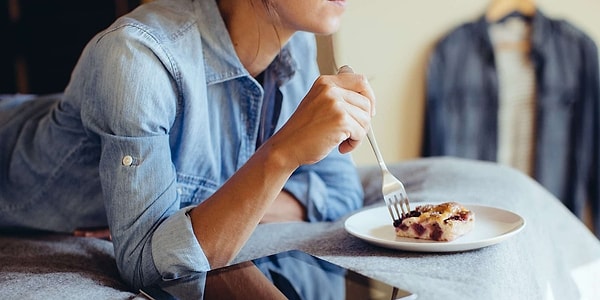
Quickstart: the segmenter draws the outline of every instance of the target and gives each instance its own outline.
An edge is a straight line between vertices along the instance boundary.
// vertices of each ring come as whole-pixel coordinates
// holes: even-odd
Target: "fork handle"
[[[372,148],[373,149],[377,160],[382,171],[388,171],[387,167],[384,162],[383,158],[381,154],[375,138],[373,130],[371,125],[368,132],[367,131],[367,136]],[[341,67],[338,70],[337,74],[348,73],[354,73],[353,69],[349,66],[345,65]]]
[[[382,171],[388,171],[387,166],[386,166],[381,153],[377,144],[372,127],[372,125],[367,133],[367,137],[375,154],[377,160]]]

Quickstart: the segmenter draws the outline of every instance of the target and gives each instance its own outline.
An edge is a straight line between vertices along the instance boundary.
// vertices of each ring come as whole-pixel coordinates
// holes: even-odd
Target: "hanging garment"
[[[588,200],[591,206],[596,235],[600,237],[600,95],[598,52],[595,42],[586,34],[567,21],[548,18],[539,9],[531,19],[530,60],[534,69],[535,78],[534,137],[533,162],[531,176],[559,198],[577,216],[582,217]],[[490,25],[483,16],[476,21],[463,24],[453,29],[436,44],[430,58],[427,73],[426,115],[423,151],[423,156],[455,156],[481,160],[498,161],[499,117],[499,77],[494,49],[489,34]]]

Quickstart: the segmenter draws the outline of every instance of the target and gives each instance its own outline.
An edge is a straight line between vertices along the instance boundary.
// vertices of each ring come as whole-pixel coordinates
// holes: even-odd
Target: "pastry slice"
[[[418,206],[406,216],[398,221],[394,222],[395,231],[398,237],[404,237],[440,241],[451,241],[470,232],[474,226],[475,216],[473,212],[456,202],[447,202],[442,204],[430,205],[432,204]]]

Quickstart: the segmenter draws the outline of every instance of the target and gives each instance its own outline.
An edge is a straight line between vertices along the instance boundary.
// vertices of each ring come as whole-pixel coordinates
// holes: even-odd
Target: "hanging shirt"
[[[600,237],[600,88],[598,50],[595,43],[589,36],[567,21],[548,18],[538,9],[531,21],[531,44],[530,59],[533,65],[536,85],[535,96],[535,141],[533,177],[564,203],[575,214],[581,217],[589,198],[597,236]],[[497,162],[499,134],[499,78],[494,51],[488,31],[490,25],[482,15],[478,20],[462,24],[453,29],[436,44],[428,64],[427,76],[425,126],[423,152],[424,156],[446,155]]]

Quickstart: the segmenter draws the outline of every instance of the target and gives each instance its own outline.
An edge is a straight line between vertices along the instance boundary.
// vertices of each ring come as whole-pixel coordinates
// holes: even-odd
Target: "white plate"
[[[349,217],[345,222],[345,230],[352,235],[372,244],[387,248],[419,252],[451,252],[477,249],[499,243],[521,231],[525,225],[525,220],[517,214],[503,209],[475,204],[462,204],[475,213],[475,222],[473,230],[469,233],[450,242],[443,242],[397,237],[388,211],[385,206],[377,207],[361,211]],[[412,205],[420,205],[428,203],[416,203]]]

